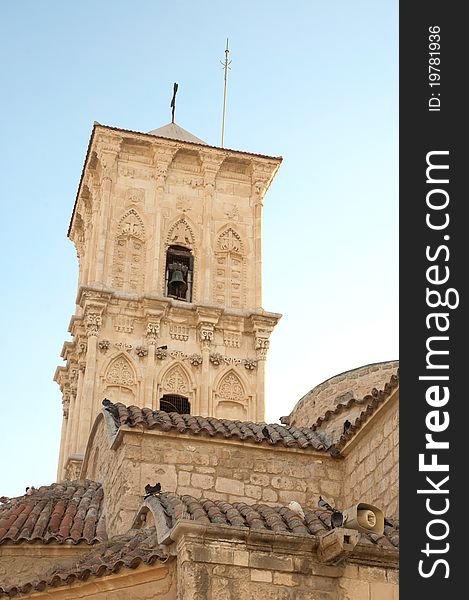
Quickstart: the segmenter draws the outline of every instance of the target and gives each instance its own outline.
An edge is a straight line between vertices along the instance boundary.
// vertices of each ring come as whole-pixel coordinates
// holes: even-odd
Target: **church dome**
[[[299,400],[288,417],[281,417],[283,422],[295,427],[310,427],[328,411],[333,411],[340,405],[344,405],[353,400],[359,400],[371,392],[373,388],[383,389],[386,383],[390,380],[391,376],[397,372],[399,363],[395,360],[365,365],[336,375],[316,386]]]

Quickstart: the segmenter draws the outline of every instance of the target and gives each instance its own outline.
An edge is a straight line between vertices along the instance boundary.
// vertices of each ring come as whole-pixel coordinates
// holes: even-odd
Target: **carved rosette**
[[[164,360],[167,358],[168,354],[168,353],[167,349],[161,348],[157,348],[155,352],[155,357],[159,360]]]
[[[160,323],[158,322],[151,321],[147,323],[146,332],[146,336],[147,340],[150,345],[155,345],[159,336],[160,328]]]
[[[256,369],[257,367],[257,361],[253,359],[244,359],[243,363],[246,370],[251,371]]]
[[[145,347],[141,346],[137,346],[135,349],[137,355],[141,358],[142,358],[148,355],[148,351]]]
[[[98,347],[103,354],[104,352],[104,354],[109,350],[110,346],[110,341],[105,339],[103,340],[102,340],[98,343]]]
[[[189,356],[188,359],[192,366],[199,366],[202,364],[203,360],[202,356],[198,354],[193,354]]]
[[[211,364],[218,366],[224,362],[224,357],[219,353],[211,353],[209,357]]]

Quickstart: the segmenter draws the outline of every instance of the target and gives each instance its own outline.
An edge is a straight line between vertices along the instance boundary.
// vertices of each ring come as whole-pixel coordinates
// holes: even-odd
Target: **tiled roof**
[[[110,405],[106,409],[113,417],[116,427],[125,426],[134,427],[139,426],[145,429],[158,429],[162,431],[173,431],[201,436],[229,438],[256,443],[267,443],[271,445],[281,445],[286,447],[309,448],[316,450],[327,450],[330,444],[327,439],[322,433],[318,433],[309,428],[298,428],[276,424],[256,423],[179,414],[175,412],[170,413],[132,406],[126,406],[120,403]]]
[[[328,410],[323,416],[319,417],[311,427],[314,430],[320,429],[323,423],[331,419],[332,417],[347,411],[354,406],[358,405],[362,405],[367,407],[365,411],[371,406],[373,406],[373,411],[383,402],[387,399],[399,384],[399,369],[397,373],[392,375],[388,383],[386,383],[383,390],[377,390],[375,387],[370,393],[360,399],[352,398],[347,402],[339,405],[332,410]]]
[[[75,544],[82,542],[90,544],[106,539],[104,524],[102,517],[102,510],[103,490],[100,484],[89,480],[76,481],[57,483],[35,489],[28,495],[13,498],[0,506],[0,543],[40,542],[45,543],[51,542],[62,543],[70,541]]]
[[[229,503],[217,500],[197,499],[189,495],[179,496],[173,493],[163,493],[153,497],[161,506],[167,518],[169,528],[173,527],[179,520],[191,520],[201,524],[213,524],[237,527],[242,527],[279,533],[292,533],[307,536],[316,536],[331,529],[331,512],[316,508],[315,510],[302,506],[305,516],[304,520],[286,506],[273,507],[261,504],[248,505],[242,502]],[[362,536],[366,543],[373,543],[385,549],[396,549],[399,545],[399,530],[396,522],[387,520],[384,535],[368,534]]]
[[[379,407],[392,393],[399,385],[399,370],[396,375],[393,375],[383,390],[379,391],[374,389],[371,394],[365,397],[367,406],[360,414],[355,421],[342,435],[334,445],[336,449],[340,451],[350,439],[354,437],[354,436],[376,411]]]
[[[134,569],[143,564],[152,564],[157,561],[166,561],[169,557],[157,542],[155,527],[150,527],[138,530],[130,530],[127,534],[115,537],[108,541],[97,545],[89,552],[80,558],[75,565],[67,568],[61,567],[54,570],[44,578],[21,585],[0,587],[0,596],[5,595],[10,597],[44,591],[47,587],[57,587],[70,585],[78,581],[85,581],[92,577],[100,577],[116,573],[123,567]]]

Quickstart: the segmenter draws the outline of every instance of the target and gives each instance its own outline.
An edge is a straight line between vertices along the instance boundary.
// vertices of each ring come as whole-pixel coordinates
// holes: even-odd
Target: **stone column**
[[[70,394],[69,390],[64,390],[62,402],[63,408],[63,416],[61,430],[61,439],[59,452],[59,456],[57,478],[59,480],[61,479],[62,469],[63,469],[64,457],[66,450],[66,442],[67,432],[69,424],[69,416]]]
[[[213,254],[213,242],[212,217],[215,199],[216,175],[224,159],[223,155],[214,156],[213,154],[203,157],[204,183],[203,214],[202,217],[203,221],[200,260],[199,275],[200,281],[204,281],[204,285],[200,287],[199,301],[207,303],[212,302],[212,295],[211,290],[213,278],[212,268]]]
[[[268,183],[267,175],[259,166],[255,166],[253,170],[252,179],[253,181],[251,195],[251,199],[253,207],[254,223],[254,251],[255,261],[253,277],[254,279],[254,296],[252,299],[256,308],[262,308],[262,217],[263,199],[267,189]]]
[[[153,403],[155,368],[155,351],[160,329],[160,323],[157,321],[151,320],[147,322],[146,334],[148,345],[148,353],[146,363],[146,368],[144,388],[144,406],[154,409]]]
[[[162,263],[165,264],[164,245],[161,241],[163,235],[162,226],[162,202],[165,191],[166,179],[169,166],[176,150],[158,147],[155,151],[156,171],[155,212],[155,217],[153,233],[153,241],[150,252],[149,265],[150,265],[149,278],[150,293],[163,294],[164,284],[164,280],[161,282]]]
[[[200,416],[208,416],[210,413],[209,391],[210,347],[213,340],[214,330],[212,323],[201,322],[199,326],[199,340],[201,348],[202,362],[200,380]]]
[[[96,370],[97,348],[98,336],[102,323],[102,307],[88,307],[85,312],[85,323],[88,341],[87,346],[85,370],[80,406],[80,417],[76,452],[84,455],[93,417],[93,405]]]
[[[106,251],[111,241],[108,237],[108,228],[111,215],[111,198],[113,183],[117,177],[117,158],[121,140],[107,139],[100,146],[99,153],[102,170],[100,193],[95,196],[95,206],[93,207],[95,227],[94,242],[94,251],[89,258],[92,258],[94,253],[95,263],[94,282],[105,284],[104,278],[106,271],[105,267],[106,257]],[[99,202],[96,201],[99,197]]]

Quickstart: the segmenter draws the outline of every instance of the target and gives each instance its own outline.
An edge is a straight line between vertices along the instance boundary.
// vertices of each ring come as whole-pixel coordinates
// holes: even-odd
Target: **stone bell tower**
[[[263,198],[280,165],[282,159],[209,146],[174,123],[146,134],[94,124],[68,234],[75,245],[80,263],[76,309],[69,326],[73,341],[64,343],[62,354],[66,364],[57,368],[55,379],[63,392],[63,416],[58,478],[73,478],[79,474],[90,430],[104,398],[129,405],[222,418],[256,421],[264,420],[264,369],[270,334],[281,315],[264,311],[261,306],[261,225]]]

